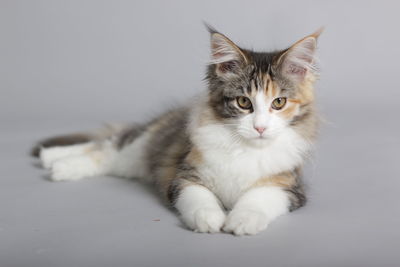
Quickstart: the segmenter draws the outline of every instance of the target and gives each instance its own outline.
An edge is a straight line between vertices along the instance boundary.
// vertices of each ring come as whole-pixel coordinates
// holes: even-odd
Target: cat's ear
[[[307,75],[317,75],[316,62],[316,57],[315,55],[317,47],[317,40],[323,29],[322,28],[314,33],[298,41],[280,55],[275,62],[275,68],[279,71],[281,75],[295,82],[299,83],[303,81]]]
[[[243,66],[247,64],[248,60],[244,52],[235,44],[227,37],[208,26],[208,29],[210,33],[211,55],[211,60],[210,64],[216,64],[215,73],[220,76],[224,76],[233,74],[237,74]]]

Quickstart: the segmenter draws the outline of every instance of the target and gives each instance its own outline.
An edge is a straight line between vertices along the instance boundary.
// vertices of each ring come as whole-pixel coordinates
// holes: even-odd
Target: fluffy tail
[[[124,130],[126,126],[118,125],[111,125],[107,124],[106,126],[98,130],[92,132],[84,133],[78,133],[62,135],[52,137],[44,139],[36,143],[32,148],[29,154],[34,157],[39,157],[41,149],[45,148],[56,147],[68,146],[72,145],[81,144],[93,141],[101,141],[116,135]]]
[[[52,137],[39,142],[32,148],[31,153],[34,156],[40,158],[41,163],[44,168],[50,171],[50,180],[57,181],[76,180],[87,177],[114,174],[114,169],[120,170],[122,168],[115,164],[119,156],[124,157],[117,145],[122,138],[120,137],[128,136],[125,132],[129,129],[121,125],[109,125],[99,130],[87,133],[81,133]]]
[[[41,148],[47,148],[57,146],[65,146],[79,144],[89,142],[93,139],[93,136],[89,134],[82,133],[80,134],[61,135],[49,138],[43,140],[34,145],[34,146],[31,150],[30,154],[34,157],[39,157]]]

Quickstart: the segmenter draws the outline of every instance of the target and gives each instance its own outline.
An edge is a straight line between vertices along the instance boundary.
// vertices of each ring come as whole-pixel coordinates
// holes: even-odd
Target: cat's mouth
[[[252,136],[242,136],[249,141],[253,141],[257,142],[267,140],[269,140],[273,137],[269,135],[254,135]]]
[[[262,135],[258,136],[255,137],[251,138],[250,137],[250,141],[258,143],[265,142],[271,140],[271,136],[265,135],[260,136]]]
[[[262,134],[264,135],[259,135],[253,138],[253,139],[260,140],[270,139],[271,137],[271,136],[267,134]]]

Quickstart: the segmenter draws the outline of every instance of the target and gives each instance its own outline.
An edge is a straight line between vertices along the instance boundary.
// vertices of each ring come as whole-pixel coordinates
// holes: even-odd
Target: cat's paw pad
[[[86,157],[82,156],[77,156],[75,157],[71,157],[65,158],[55,161],[52,165],[50,178],[54,181],[58,181],[77,180],[82,178],[96,175],[98,171],[97,170],[98,168],[95,163]]]
[[[187,225],[196,232],[205,233],[215,233],[220,232],[223,225],[225,221],[226,216],[224,212],[220,209],[208,208],[202,208],[193,213],[193,217],[190,221],[186,221]]]
[[[230,232],[236,235],[253,235],[258,233],[266,229],[268,225],[269,221],[267,215],[261,212],[254,211],[250,210],[233,210],[228,216],[225,225],[223,229],[226,232]]]

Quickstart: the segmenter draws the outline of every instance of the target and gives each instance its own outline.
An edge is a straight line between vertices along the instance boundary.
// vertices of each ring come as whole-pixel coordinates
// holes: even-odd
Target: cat
[[[54,137],[37,143],[31,153],[40,158],[44,168],[50,170],[50,176],[53,181],[77,180],[87,177],[110,175],[130,178],[137,177],[154,183],[160,195],[178,212],[183,223],[191,230],[204,233],[215,233],[223,231],[237,235],[252,235],[264,230],[272,220],[305,204],[306,200],[301,173],[301,169],[310,152],[318,130],[318,116],[315,108],[314,93],[314,84],[318,77],[315,52],[321,30],[305,37],[284,50],[272,52],[256,52],[242,48],[212,27],[208,27],[211,42],[211,60],[206,71],[207,90],[185,106],[173,109],[146,123],[127,126],[110,126],[98,131]]]

